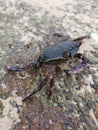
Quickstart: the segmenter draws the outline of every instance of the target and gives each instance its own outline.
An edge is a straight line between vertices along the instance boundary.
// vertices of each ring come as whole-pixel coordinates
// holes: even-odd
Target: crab
[[[26,96],[23,100],[24,101],[31,98],[31,97],[43,88],[43,87],[48,81],[50,78],[50,90],[49,95],[50,97],[53,93],[54,87],[53,87],[55,82],[56,70],[58,66],[60,66],[61,63],[63,63],[69,59],[76,58],[77,58],[81,59],[81,63],[78,65],[72,68],[70,72],[69,70],[69,73],[78,73],[86,69],[87,65],[87,59],[81,53],[77,53],[79,50],[79,48],[83,42],[84,38],[89,38],[88,34],[87,36],[82,36],[78,38],[72,39],[69,35],[63,36],[62,34],[56,33],[52,35],[56,38],[58,39],[51,45],[48,43],[46,47],[45,45],[44,47],[39,55],[34,57],[34,59],[26,66],[25,64],[23,67],[15,66],[6,67],[8,71],[13,71],[11,72],[19,71],[23,71],[32,66],[36,69],[47,66],[47,71],[44,78],[36,89],[33,90],[30,94]],[[65,73],[66,73],[66,69],[63,69]]]

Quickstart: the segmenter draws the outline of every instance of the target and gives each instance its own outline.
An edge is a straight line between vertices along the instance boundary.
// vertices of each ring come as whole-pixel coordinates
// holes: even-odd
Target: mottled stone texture
[[[72,0],[68,1],[58,0],[54,1],[48,0],[44,2],[40,0],[40,2],[36,2],[35,0],[27,0],[21,1],[17,0],[5,0],[7,1],[0,0],[0,129],[5,130],[98,130],[98,26],[98,1],[92,0]],[[39,69],[35,72],[34,67],[30,68],[26,71],[13,73],[9,72],[5,69],[5,65],[8,67],[13,66],[17,64],[21,66],[26,65],[35,57],[35,55],[40,53],[39,46],[43,46],[43,44],[49,42],[53,45],[52,34],[56,32],[66,35],[67,33],[73,38],[90,34],[91,38],[85,40],[79,51],[85,55],[88,60],[88,66],[86,70],[80,73],[68,75],[60,73],[56,76],[54,88],[54,93],[50,100],[47,96],[49,89],[49,82],[45,85],[43,89],[33,96],[31,100],[27,100],[26,102],[22,103],[22,98],[29,94],[33,89],[37,87],[42,80],[44,76]],[[77,61],[71,61],[71,65],[75,65],[78,64]],[[63,68],[67,65],[62,65]]]

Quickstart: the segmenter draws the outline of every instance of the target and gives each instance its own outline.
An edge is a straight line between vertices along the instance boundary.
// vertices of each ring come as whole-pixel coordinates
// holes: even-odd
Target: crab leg
[[[22,101],[24,101],[28,99],[32,96],[43,88],[43,87],[47,82],[49,78],[49,76],[47,75],[40,84],[37,88],[32,91],[29,95],[25,97]]]
[[[50,81],[50,87],[49,96],[53,96],[52,95],[54,91],[54,87],[52,86],[54,86],[54,82],[55,76],[53,75]]]
[[[33,67],[38,68],[40,65],[39,61],[40,55],[39,54],[35,56],[28,64],[24,64],[22,67],[18,66],[5,66],[6,69],[11,72],[24,71],[28,69],[29,68]]]
[[[85,39],[86,38],[90,38],[90,36],[88,35],[84,36],[82,36],[78,38],[71,40],[74,41],[81,41]]]
[[[54,91],[54,85],[55,81],[54,83],[55,79],[54,81],[55,77],[55,67],[57,66],[53,66],[52,69],[52,73],[53,71],[52,76],[52,77],[50,81],[50,87],[49,96],[53,96],[52,95]]]
[[[31,62],[29,65],[22,67],[17,66],[5,67],[8,71],[15,72],[20,71],[24,71],[33,66],[33,64]]]
[[[50,81],[50,91],[49,95],[50,97],[53,93],[54,89],[53,85],[54,87],[54,77],[55,79],[54,75]]]

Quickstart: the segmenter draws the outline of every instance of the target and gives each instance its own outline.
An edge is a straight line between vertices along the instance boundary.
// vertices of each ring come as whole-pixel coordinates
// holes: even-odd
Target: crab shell
[[[44,63],[42,62],[49,64],[57,64],[61,63],[61,62],[66,60],[70,58],[75,56],[76,52],[77,53],[82,42],[78,41],[79,42],[75,41],[61,41],[63,42],[59,42],[49,46],[44,49],[42,55],[41,53],[40,62]]]

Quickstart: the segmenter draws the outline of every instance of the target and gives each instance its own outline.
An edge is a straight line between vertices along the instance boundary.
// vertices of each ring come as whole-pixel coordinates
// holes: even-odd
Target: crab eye
[[[63,55],[65,58],[70,57],[70,52],[65,52]]]

